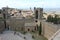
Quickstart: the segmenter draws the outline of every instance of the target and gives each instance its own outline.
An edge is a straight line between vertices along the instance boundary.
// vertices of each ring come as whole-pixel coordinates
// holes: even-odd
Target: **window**
[[[36,19],[38,19],[38,11],[36,9]]]
[[[21,10],[18,12],[21,13]]]
[[[29,27],[28,30],[29,31],[30,31]]]
[[[13,16],[14,16],[14,14],[10,15]]]
[[[39,22],[37,20],[34,22]]]

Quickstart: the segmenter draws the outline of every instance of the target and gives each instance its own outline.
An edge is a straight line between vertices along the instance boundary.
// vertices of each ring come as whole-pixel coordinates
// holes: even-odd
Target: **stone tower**
[[[43,15],[43,8],[34,8],[35,18],[36,19],[41,20]]]
[[[35,18],[36,25],[40,26],[40,22],[42,21],[43,13],[43,8],[35,8],[34,6],[34,10]]]

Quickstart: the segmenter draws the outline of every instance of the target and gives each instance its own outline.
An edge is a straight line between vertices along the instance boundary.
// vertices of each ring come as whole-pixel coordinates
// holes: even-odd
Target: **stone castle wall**
[[[4,25],[4,21],[1,21],[0,19],[0,32],[4,31],[5,29]]]
[[[48,40],[51,36],[52,38],[52,36],[59,28],[59,26],[51,23],[46,22],[42,22],[42,35],[44,35]]]

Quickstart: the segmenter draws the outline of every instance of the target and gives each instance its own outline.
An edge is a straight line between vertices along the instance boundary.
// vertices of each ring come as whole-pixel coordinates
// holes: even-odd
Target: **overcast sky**
[[[6,7],[6,6],[14,8],[28,8],[33,7],[31,8],[36,7],[49,8],[60,8],[60,0],[0,0],[0,9],[2,7]]]

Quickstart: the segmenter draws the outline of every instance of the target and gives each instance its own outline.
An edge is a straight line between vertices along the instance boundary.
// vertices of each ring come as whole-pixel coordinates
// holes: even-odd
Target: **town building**
[[[4,21],[2,20],[4,20],[1,8],[0,11],[0,33],[3,33],[1,32],[5,30],[5,28]]]

